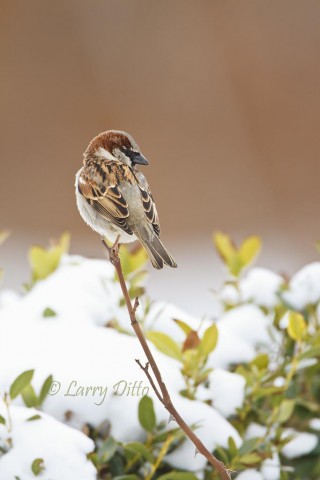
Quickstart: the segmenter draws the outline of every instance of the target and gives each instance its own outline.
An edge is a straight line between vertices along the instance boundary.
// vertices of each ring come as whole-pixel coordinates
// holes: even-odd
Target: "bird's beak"
[[[135,154],[131,161],[135,164],[145,165],[149,165],[149,163],[145,157],[142,154],[138,153],[136,154]]]

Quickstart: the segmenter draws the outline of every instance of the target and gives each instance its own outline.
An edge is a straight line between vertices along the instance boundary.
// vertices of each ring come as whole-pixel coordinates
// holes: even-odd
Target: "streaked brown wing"
[[[152,225],[155,232],[158,237],[160,234],[160,224],[156,206],[150,189],[145,179],[144,183],[138,182],[140,188],[143,205],[145,212],[147,218]]]
[[[88,164],[83,168],[79,178],[78,185],[79,192],[83,195],[89,204],[103,216],[114,223],[128,234],[134,234],[126,221],[129,216],[128,204],[120,192],[117,186],[121,181],[130,180],[130,172],[128,172],[129,167],[120,163],[112,162],[102,164],[92,163]]]

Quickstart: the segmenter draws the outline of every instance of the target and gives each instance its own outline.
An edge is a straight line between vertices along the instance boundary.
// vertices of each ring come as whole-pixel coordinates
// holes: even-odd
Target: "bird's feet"
[[[120,235],[118,235],[115,242],[114,243],[111,248],[111,251],[114,256],[118,257],[119,255],[119,250],[121,245],[119,241],[120,239]]]
[[[120,239],[120,235],[118,235],[115,242],[114,243],[110,248],[108,244],[107,244],[103,236],[102,238],[102,242],[106,249],[107,249],[111,263],[115,265],[115,264],[119,262],[119,253],[120,245],[119,241]]]

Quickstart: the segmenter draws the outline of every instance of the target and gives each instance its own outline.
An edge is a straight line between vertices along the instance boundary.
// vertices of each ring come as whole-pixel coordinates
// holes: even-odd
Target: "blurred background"
[[[319,210],[320,138],[319,131],[320,109],[320,3],[316,0],[239,1],[201,0],[164,0],[160,2],[147,0],[67,0],[60,2],[45,0],[1,0],[1,149],[0,228],[11,229],[12,235],[0,249],[0,264],[6,271],[2,287],[18,286],[29,278],[26,249],[33,243],[46,243],[66,230],[72,233],[72,252],[97,257],[105,256],[98,237],[84,224],[77,211],[74,194],[74,177],[82,162],[82,153],[93,136],[109,128],[131,132],[150,163],[144,171],[148,178],[160,213],[163,240],[178,261],[179,270],[151,271],[149,286],[150,296],[173,301],[191,312],[204,313],[210,311],[212,300],[208,289],[218,287],[224,273],[212,244],[212,231],[226,231],[238,241],[253,233],[263,236],[264,248],[258,264],[291,274],[306,262],[320,258],[313,245],[320,237]]]

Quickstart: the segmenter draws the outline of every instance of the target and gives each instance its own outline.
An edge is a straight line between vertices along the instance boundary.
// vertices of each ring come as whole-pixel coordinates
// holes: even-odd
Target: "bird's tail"
[[[148,240],[139,238],[144,247],[148,253],[152,264],[154,268],[158,269],[162,269],[164,264],[174,268],[178,267],[175,261],[168,251],[164,246],[158,237],[155,234],[152,239]]]

